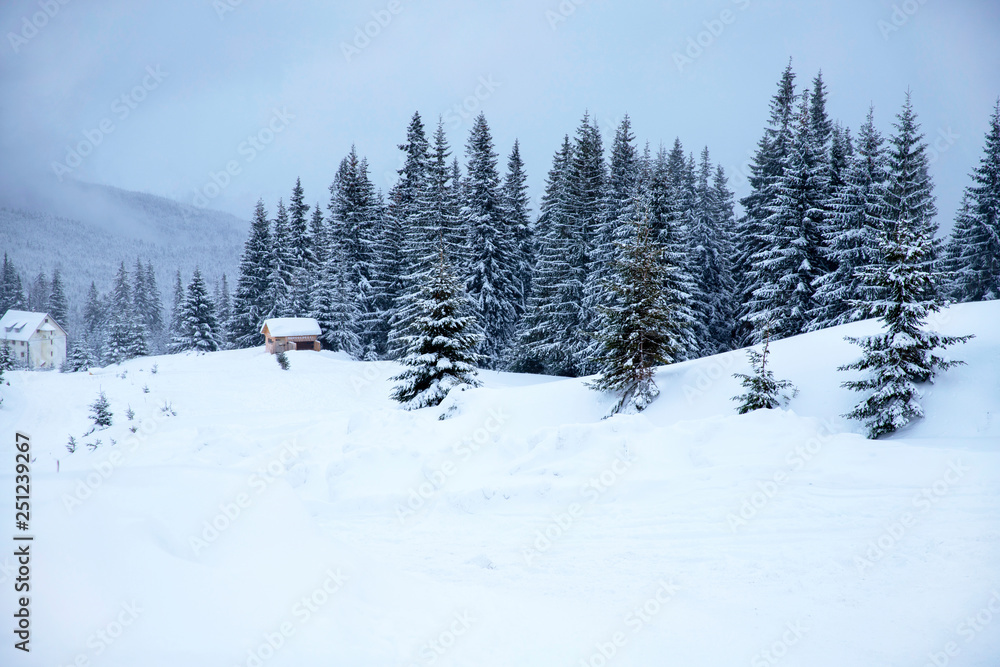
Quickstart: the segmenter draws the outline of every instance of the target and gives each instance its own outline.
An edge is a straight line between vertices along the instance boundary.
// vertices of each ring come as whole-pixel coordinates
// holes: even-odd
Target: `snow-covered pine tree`
[[[430,147],[420,115],[415,113],[407,129],[406,142],[398,147],[404,152],[403,165],[398,172],[400,177],[394,187],[389,214],[399,220],[403,231],[402,263],[394,269],[399,275],[399,289],[389,321],[388,352],[390,357],[397,358],[405,353],[406,341],[413,333],[412,328],[418,313],[421,289],[432,270],[436,249],[437,239],[442,223],[436,215],[442,202],[437,201],[442,173],[432,174],[432,161]]]
[[[361,347],[374,345],[379,351],[384,351],[387,332],[387,322],[382,317],[382,309],[391,307],[391,302],[380,301],[380,271],[398,273],[400,264],[381,263],[380,235],[383,231],[381,196],[376,193],[369,176],[367,160],[359,157],[353,145],[351,151],[341,162],[330,189],[329,217],[320,260],[321,281],[329,279],[335,281],[328,285],[317,285],[317,291],[324,291],[324,312],[352,313],[358,320],[351,328],[359,336]],[[393,251],[403,252],[402,246],[397,246]]]
[[[475,317],[462,315],[467,299],[460,281],[452,273],[445,256],[442,242],[436,274],[424,288],[413,335],[407,342],[407,352],[401,361],[407,368],[394,379],[398,383],[390,396],[410,410],[439,405],[453,388],[460,385],[479,386],[476,368],[480,358],[476,351],[480,343],[480,336],[475,331]]]
[[[91,411],[91,417],[95,426],[103,429],[112,425],[113,419],[113,415],[110,409],[110,404],[104,391],[100,391],[98,398],[90,405]]]
[[[892,138],[888,166],[887,217],[877,236],[881,262],[862,270],[866,283],[880,287],[878,300],[868,305],[874,315],[881,319],[883,330],[879,335],[846,338],[863,349],[862,359],[839,369],[866,372],[863,379],[842,383],[846,388],[871,393],[845,417],[865,421],[871,439],[891,433],[924,415],[918,385],[932,380],[937,373],[962,362],[947,360],[937,350],[968,340],[972,336],[945,336],[924,329],[927,316],[942,309],[938,285],[943,275],[937,267],[933,217],[935,213],[927,154],[908,92],[905,104],[894,125],[896,132]]]
[[[814,304],[815,281],[825,272],[824,241],[822,234],[824,196],[820,174],[823,164],[817,157],[810,132],[808,96],[803,95],[792,133],[792,142],[784,159],[780,177],[774,182],[774,195],[767,209],[771,214],[760,223],[764,247],[752,258],[753,266],[749,274],[753,288],[746,316],[750,323],[755,323],[752,339],[758,343],[763,321],[769,323],[771,336],[782,338],[801,333],[807,329]]]
[[[218,334],[220,349],[228,349],[227,324],[230,320],[232,314],[231,297],[227,276],[223,272],[218,297],[214,299],[218,324]]]
[[[574,146],[566,135],[561,148],[554,154],[552,167],[548,173],[539,218],[536,223],[537,256],[526,316],[521,322],[512,370],[570,376],[580,375],[581,362],[571,350],[580,349],[588,342],[581,332],[579,294],[570,281],[574,273],[570,260],[570,247],[576,240],[574,222],[569,209],[569,176]]]
[[[854,152],[854,146],[849,127],[842,126],[838,121],[834,126],[831,138],[830,157],[830,191],[831,197],[835,197],[838,189],[846,183],[846,172]]]
[[[765,323],[762,350],[758,352],[752,348],[747,348],[747,355],[751,366],[752,374],[736,373],[732,376],[740,381],[746,393],[731,398],[741,403],[737,409],[739,414],[744,414],[761,409],[774,409],[786,404],[794,396],[797,391],[792,383],[786,380],[776,380],[772,370],[767,367],[770,338],[767,325]]]
[[[93,358],[85,341],[77,339],[70,344],[66,359],[59,370],[62,372],[78,372],[85,371],[95,364]]]
[[[131,358],[148,354],[145,338],[145,332],[135,311],[127,272],[123,261],[116,276],[111,300],[109,317],[110,323],[106,344],[105,354],[107,362],[116,364]]]
[[[147,297],[147,309],[143,316],[146,329],[150,335],[150,349],[160,353],[164,352],[164,330],[162,298],[155,277],[155,271],[151,262],[147,260],[145,267],[145,286]]]
[[[531,289],[532,274],[534,263],[534,251],[533,230],[530,219],[530,198],[527,193],[527,176],[521,155],[519,143],[516,138],[508,160],[502,191],[502,208],[506,226],[512,231],[517,252],[515,276],[522,299],[516,304],[517,319],[524,317]]]
[[[169,326],[167,351],[172,354],[181,351],[183,343],[181,334],[183,318],[183,310],[185,298],[185,293],[179,268],[175,273]]]
[[[219,327],[215,312],[215,307],[209,295],[207,287],[199,269],[195,267],[191,280],[187,287],[181,313],[179,344],[179,349],[183,351],[190,350],[198,352],[207,352],[219,350]]]
[[[809,331],[869,318],[872,314],[870,305],[879,299],[879,286],[866,284],[862,270],[871,268],[879,262],[877,235],[885,223],[886,208],[887,168],[886,156],[882,137],[874,125],[874,110],[870,108],[865,122],[859,132],[856,151],[849,159],[843,174],[844,181],[835,191],[825,233],[827,240],[826,252],[828,264],[835,268],[816,279],[815,305],[810,315]]]
[[[685,222],[687,214],[685,205],[677,202],[693,198],[693,193],[688,191],[689,181],[685,174],[687,167],[682,146],[678,138],[669,154],[661,147],[653,164],[648,178],[641,184],[644,215],[648,216],[649,224],[662,251],[661,260],[665,268],[663,289],[671,303],[675,304],[674,325],[677,329],[677,342],[680,348],[675,351],[675,361],[697,357],[699,348],[698,332],[701,328],[696,321],[696,316],[692,308],[692,295],[698,290],[688,269],[689,264]]]
[[[256,205],[250,233],[245,245],[240,264],[240,273],[232,307],[233,312],[229,327],[229,338],[232,345],[237,348],[247,348],[260,344],[262,340],[260,330],[267,313],[267,296],[271,270],[271,242],[270,227],[263,201],[259,200]],[[171,330],[177,332],[178,323],[171,321]],[[177,292],[175,288],[175,309],[177,302]],[[178,272],[178,285],[180,281]]]
[[[8,310],[13,309],[25,309],[27,302],[23,290],[21,278],[19,273],[12,262],[8,258],[7,253],[4,253],[4,257],[2,271],[0,274],[0,313],[4,313]]]
[[[751,323],[751,304],[753,292],[759,287],[754,257],[769,248],[764,220],[770,216],[777,197],[778,183],[783,174],[784,166],[792,144],[795,115],[795,103],[798,98],[795,88],[795,76],[790,61],[778,82],[778,89],[770,103],[770,117],[750,164],[748,179],[751,193],[739,200],[745,212],[738,222],[735,237],[737,243],[734,273],[738,291],[736,301],[739,307],[734,337],[737,345],[752,341],[754,328]]]
[[[107,310],[105,304],[96,288],[96,284],[92,281],[88,290],[82,317],[83,328],[81,345],[84,345],[95,363],[100,360],[104,345],[106,330]]]
[[[290,311],[299,316],[303,316],[310,311],[310,296],[313,286],[312,276],[308,260],[309,249],[308,220],[309,205],[304,203],[304,192],[298,177],[292,193],[288,210],[289,216],[289,255],[292,266],[291,273],[292,285],[290,295]]]
[[[29,286],[27,298],[29,311],[38,312],[48,312],[48,298],[51,290],[51,286],[46,274],[43,271],[38,273]]]
[[[715,172],[717,181],[713,181],[709,150],[706,146],[702,152],[697,175],[695,202],[687,235],[689,248],[688,265],[696,286],[692,307],[696,318],[701,319],[706,337],[698,343],[702,355],[716,354],[730,349],[733,311],[732,299],[735,286],[731,273],[732,243],[731,237],[732,201],[727,189],[724,173]],[[724,198],[723,202],[718,201],[719,196]]]
[[[516,331],[517,307],[522,298],[519,282],[516,275],[519,252],[516,244],[515,233],[503,216],[497,160],[490,131],[485,117],[482,113],[476,118],[467,143],[466,154],[468,159],[462,216],[467,232],[470,267],[466,288],[483,335],[480,361],[487,367],[496,368],[503,364]]]
[[[620,397],[611,414],[643,411],[659,393],[653,378],[656,367],[674,362],[684,349],[683,330],[689,323],[677,327],[677,304],[663,288],[669,282],[668,269],[663,259],[663,250],[650,223],[647,204],[636,202],[632,219],[615,255],[613,272],[606,284],[606,289],[614,294],[613,305],[599,307],[599,337],[602,345],[596,360],[600,368],[600,376],[590,384],[591,388],[616,394]]]
[[[591,253],[591,265],[584,288],[585,307],[590,312],[596,313],[599,322],[601,309],[610,307],[615,304],[616,294],[608,286],[616,271],[617,254],[623,240],[634,232],[632,222],[635,217],[634,203],[638,193],[639,183],[638,155],[633,143],[635,139],[627,114],[619,126],[612,144],[608,176],[605,182],[602,196],[600,216],[594,234],[593,247]],[[585,354],[589,358],[598,358],[604,343],[596,337],[591,340]]]
[[[325,349],[346,352],[356,358],[362,358],[363,348],[358,332],[362,324],[362,319],[358,303],[355,297],[351,267],[346,265],[346,242],[327,239],[325,233],[320,239],[324,249],[318,258],[322,261],[313,296],[313,314],[320,326],[321,332],[320,340]]]
[[[1000,299],[1000,100],[998,100],[989,124],[982,157],[971,175],[973,184],[966,188],[962,208],[956,221],[948,248],[949,267],[952,273],[952,297],[961,302]]]
[[[812,153],[816,162],[816,182],[820,191],[819,200],[822,209],[826,212],[826,206],[832,195],[833,169],[833,159],[832,148],[834,136],[834,125],[826,110],[827,90],[820,71],[813,80],[813,85],[809,100],[809,131]]]
[[[55,268],[53,275],[48,302],[48,313],[64,328],[68,327],[69,306],[59,268]]]
[[[266,319],[276,317],[292,317],[300,315],[295,312],[292,298],[293,282],[293,274],[295,263],[288,212],[281,199],[279,199],[271,233],[270,262],[270,272],[266,297]]]

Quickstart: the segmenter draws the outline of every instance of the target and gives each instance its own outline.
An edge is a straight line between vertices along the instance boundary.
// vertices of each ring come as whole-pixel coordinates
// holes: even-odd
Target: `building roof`
[[[39,329],[65,332],[59,324],[46,313],[33,312],[16,310],[8,310],[0,320],[0,339],[19,341],[27,341]],[[47,317],[51,325],[44,322]]]
[[[265,328],[272,337],[309,336],[322,334],[317,321],[313,318],[273,318],[266,320],[263,324],[261,332],[262,334]]]

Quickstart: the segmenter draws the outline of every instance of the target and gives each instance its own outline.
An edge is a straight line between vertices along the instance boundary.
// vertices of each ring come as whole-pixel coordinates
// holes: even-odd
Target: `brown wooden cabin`
[[[312,318],[273,318],[266,320],[263,324],[261,332],[265,337],[265,346],[268,353],[275,354],[285,351],[298,350],[308,350],[321,351],[321,344],[317,337],[322,333],[316,320]]]

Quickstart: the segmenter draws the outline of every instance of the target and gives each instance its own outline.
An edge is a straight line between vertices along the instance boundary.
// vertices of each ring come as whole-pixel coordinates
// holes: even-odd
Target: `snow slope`
[[[286,373],[262,349],[143,359],[87,374],[11,373],[0,415],[1,489],[13,497],[14,430],[26,430],[33,439],[32,653],[14,652],[9,633],[0,650],[0,664],[124,666],[645,665],[996,666],[1000,657],[1000,303],[953,306],[934,322],[945,333],[978,335],[953,353],[969,364],[952,370],[926,391],[927,419],[884,441],[866,441],[859,424],[839,419],[859,397],[838,386],[848,376],[834,369],[859,353],[841,337],[873,331],[869,321],[773,343],[773,368],[801,390],[788,409],[735,415],[733,372],[747,370],[742,352],[677,364],[658,373],[661,396],[643,415],[601,419],[614,402],[575,380],[484,372],[485,387],[453,394],[442,408],[407,413],[387,399],[396,365],[348,361],[336,353],[292,352]],[[111,402],[115,424],[88,436],[88,405],[103,388]],[[6,546],[0,557],[0,611],[14,613],[13,561]],[[13,526],[12,500],[0,499],[4,525]],[[79,445],[72,455],[64,447],[71,434]]]

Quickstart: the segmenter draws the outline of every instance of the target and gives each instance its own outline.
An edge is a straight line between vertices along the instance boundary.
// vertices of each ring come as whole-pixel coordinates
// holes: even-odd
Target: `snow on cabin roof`
[[[261,334],[266,329],[272,337],[279,337],[320,335],[321,331],[317,321],[313,318],[274,318],[266,320],[263,324]]]
[[[0,320],[0,339],[19,341],[27,341],[39,329],[55,331],[62,331],[61,327],[46,313],[33,312],[16,310],[8,310]],[[43,321],[48,317],[51,324],[47,324]]]

